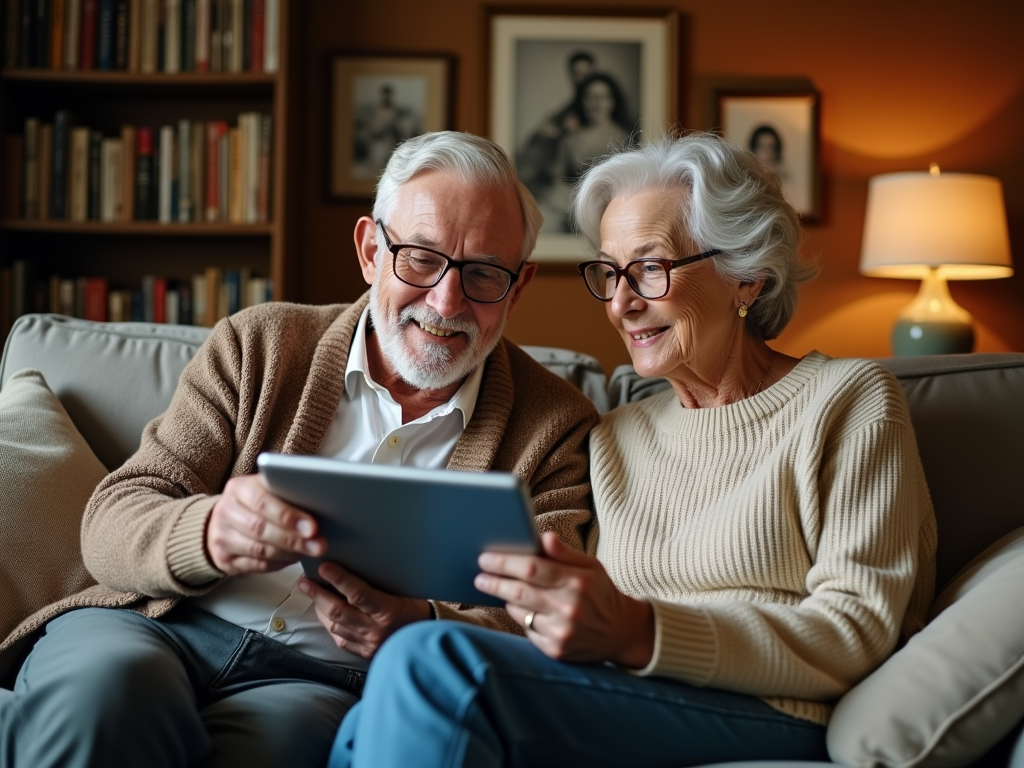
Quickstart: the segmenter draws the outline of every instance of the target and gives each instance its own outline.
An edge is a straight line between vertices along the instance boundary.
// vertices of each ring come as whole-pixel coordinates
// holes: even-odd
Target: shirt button
[[[391,447],[394,447],[398,445],[399,439],[398,437],[394,435],[390,437],[388,442]]]
[[[272,622],[272,628],[276,631],[280,632],[284,629],[286,625],[283,619],[279,618],[275,618]]]

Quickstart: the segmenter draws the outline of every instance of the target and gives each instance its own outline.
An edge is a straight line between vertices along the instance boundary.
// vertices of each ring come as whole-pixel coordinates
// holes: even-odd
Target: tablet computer
[[[316,569],[324,559],[337,562],[379,589],[397,595],[479,605],[504,606],[504,602],[476,590],[472,581],[480,571],[476,558],[485,550],[538,554],[541,550],[528,488],[518,476],[500,472],[479,473],[347,462],[328,458],[262,453],[256,462],[268,488],[277,496],[313,514],[329,547],[322,558],[303,557],[302,564],[306,575],[322,583]]]

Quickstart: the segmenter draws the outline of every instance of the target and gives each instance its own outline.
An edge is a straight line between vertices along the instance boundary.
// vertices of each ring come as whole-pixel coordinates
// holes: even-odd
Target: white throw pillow
[[[949,768],[968,765],[989,750],[1024,717],[1024,528],[1018,528],[997,541],[967,565],[936,599],[931,622],[879,668],[840,699],[828,727],[827,744],[832,760],[854,766],[885,766],[891,768]]]
[[[14,374],[0,392],[0,641],[25,617],[46,605],[95,583],[85,568],[80,553],[80,524],[86,501],[107,472],[73,424],[57,397],[52,393],[39,371],[25,369]]]

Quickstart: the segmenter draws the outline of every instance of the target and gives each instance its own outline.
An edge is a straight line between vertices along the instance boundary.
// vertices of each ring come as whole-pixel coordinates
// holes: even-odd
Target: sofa
[[[929,625],[838,702],[827,733],[830,756],[838,764],[900,768],[982,765],[1024,767],[1024,447],[1024,353],[933,356],[879,360],[897,376],[906,394],[938,520],[937,595]],[[11,569],[31,569],[54,583],[53,599],[93,583],[80,562],[55,561],[41,536],[77,536],[81,509],[96,482],[135,451],[144,424],[167,405],[181,371],[209,332],[204,328],[136,323],[99,323],[39,313],[16,320],[0,361],[0,637],[9,651],[28,652],[27,638],[17,639],[16,624],[36,608],[8,588]],[[654,394],[668,385],[662,380],[641,378],[627,365],[607,376],[593,357],[547,347],[525,347],[532,356],[582,389],[601,411]],[[0,708],[13,683],[13,668],[0,669]],[[780,768],[781,763],[747,763],[748,768]]]

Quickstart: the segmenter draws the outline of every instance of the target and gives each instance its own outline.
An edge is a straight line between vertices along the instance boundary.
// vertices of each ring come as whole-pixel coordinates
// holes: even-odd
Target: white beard
[[[385,361],[407,384],[421,390],[442,389],[464,379],[483,363],[500,340],[507,320],[510,304],[506,304],[497,333],[489,342],[485,342],[478,326],[469,320],[457,319],[446,320],[426,306],[406,307],[396,316],[382,304],[378,279],[371,285],[370,316],[380,349]],[[410,349],[403,328],[411,322],[425,323],[447,330],[466,333],[468,343],[461,354],[454,356],[446,344],[427,342],[414,349]]]

